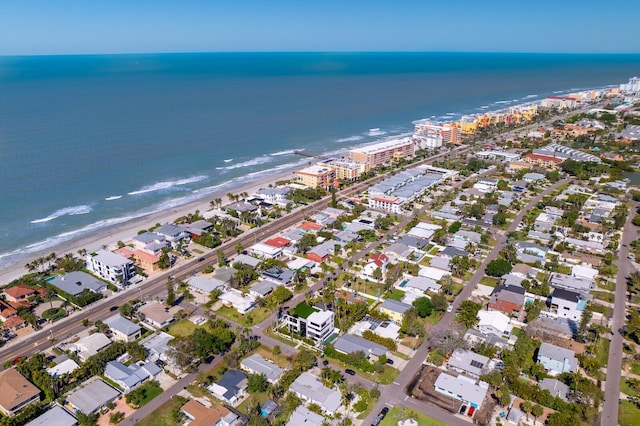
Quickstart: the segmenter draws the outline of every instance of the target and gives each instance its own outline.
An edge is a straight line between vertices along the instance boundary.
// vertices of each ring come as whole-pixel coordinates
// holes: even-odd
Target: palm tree
[[[218,208],[221,208],[222,204],[222,199],[219,197],[218,197],[214,200],[218,206]]]
[[[230,192],[226,194],[226,195],[231,203],[234,202],[235,198],[235,195],[232,193]]]
[[[354,400],[355,396],[348,385],[344,385],[342,389],[342,396],[341,401],[346,410],[346,414],[345,419],[346,421],[349,417],[351,402]]]
[[[239,254],[244,250],[244,249],[243,245],[239,242],[234,247],[238,255]]]

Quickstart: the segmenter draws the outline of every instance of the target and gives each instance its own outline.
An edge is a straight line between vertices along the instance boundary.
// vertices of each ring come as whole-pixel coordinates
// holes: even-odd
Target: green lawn
[[[622,401],[619,407],[619,414],[618,423],[621,425],[636,425],[640,424],[640,409],[636,407],[634,403],[627,401]]]
[[[610,303],[614,303],[615,297],[614,293],[610,293],[603,291],[591,291],[591,294],[595,297],[606,302]]]
[[[351,289],[374,296],[378,297],[382,296],[385,292],[385,283],[376,283],[371,281],[367,281],[364,285],[359,278],[356,282],[352,281]]]
[[[610,341],[604,338],[600,338],[597,343],[598,347],[596,354],[596,358],[601,365],[606,366],[608,362],[609,352]]]
[[[401,290],[397,289],[393,289],[391,292],[386,294],[386,297],[397,301],[401,301],[403,298],[405,294],[405,292]]]
[[[638,363],[631,363],[630,365],[630,369],[633,374],[637,374],[640,375],[640,364]]]
[[[591,303],[590,306],[592,311],[594,312],[598,312],[609,318],[611,317],[613,313],[613,309],[607,306]]]
[[[166,402],[153,412],[141,420],[136,423],[140,426],[175,426],[177,423],[173,417],[173,412],[181,407],[187,401],[184,397],[176,396],[175,397]]]
[[[162,393],[163,389],[155,382],[148,382],[136,389],[145,389],[146,391],[145,396],[140,403],[140,406],[143,406]]]
[[[620,390],[627,395],[635,397],[640,397],[640,392],[639,392],[635,390],[631,387],[628,379],[626,379],[622,378],[621,383]]]
[[[255,308],[247,314],[241,314],[234,308],[222,307],[216,311],[216,313],[235,323],[248,327],[261,323],[263,321],[272,313],[270,309],[265,307],[261,308]]]
[[[175,337],[184,336],[188,336],[192,334],[196,330],[197,326],[193,323],[186,319],[178,321],[171,325],[169,329],[168,333]]]
[[[428,251],[428,254],[433,255],[437,254],[440,250],[438,247],[434,247]]]
[[[248,415],[249,413],[250,404],[252,404],[252,400],[256,400],[260,403],[261,407],[266,401],[270,399],[267,392],[259,392],[261,393],[252,394],[244,401],[239,405],[237,407],[238,410],[243,413]]]
[[[410,418],[416,420],[419,426],[446,426],[446,423],[441,422],[424,414],[416,412],[410,409],[403,407],[393,407],[388,413],[384,419],[380,424],[380,426],[397,426],[398,422]]]
[[[496,287],[500,282],[500,280],[499,279],[486,276],[485,276],[480,279],[479,283],[484,285],[492,287]]]
[[[600,288],[611,291],[615,291],[616,284],[613,282],[602,280],[601,279],[598,283],[598,288]]]

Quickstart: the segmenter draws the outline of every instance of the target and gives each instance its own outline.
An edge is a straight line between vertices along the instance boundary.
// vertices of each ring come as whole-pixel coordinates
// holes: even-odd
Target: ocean
[[[446,53],[215,53],[201,54],[0,57],[0,266],[18,262],[28,253],[44,249],[89,231],[205,197],[219,187],[232,192],[234,185],[310,159],[293,154],[297,148],[316,153],[341,153],[356,145],[409,133],[416,119],[454,119],[463,114],[499,109],[556,94],[622,83],[640,72],[640,55],[569,55]]]

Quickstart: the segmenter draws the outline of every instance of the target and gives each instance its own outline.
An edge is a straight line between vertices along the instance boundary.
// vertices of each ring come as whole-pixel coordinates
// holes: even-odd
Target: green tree
[[[374,280],[378,281],[382,280],[383,275],[382,271],[380,267],[378,267],[373,271],[372,276]]]
[[[422,318],[424,318],[431,315],[433,308],[433,306],[430,299],[426,297],[419,297],[413,301],[412,305],[416,308],[418,315]]]
[[[307,233],[302,237],[298,243],[298,248],[302,253],[306,253],[309,249],[317,245],[317,239],[315,235],[311,233]]]
[[[160,269],[167,269],[171,266],[171,262],[170,257],[168,253],[168,249],[167,248],[163,248],[157,264]]]
[[[500,226],[506,224],[507,220],[506,221],[507,217],[506,214],[502,212],[498,212],[493,216],[492,221],[493,225]]]
[[[490,276],[496,277],[500,277],[507,274],[511,272],[512,266],[508,261],[502,258],[497,259],[493,260],[487,264],[486,270],[486,274]]]
[[[131,303],[127,302],[120,306],[119,311],[120,313],[123,317],[131,319],[133,315],[134,311],[134,309]]]
[[[457,310],[458,314],[456,317],[456,321],[462,324],[467,328],[470,328],[477,324],[479,320],[477,314],[482,306],[480,303],[476,303],[469,300],[464,300],[460,305]]]
[[[455,221],[449,226],[448,231],[449,233],[454,234],[459,231],[462,225],[461,222],[457,221]]]
[[[176,302],[176,296],[173,284],[168,282],[167,287],[167,295],[165,303],[169,306],[173,306]]]
[[[531,412],[536,419],[543,414],[543,407],[537,404],[535,405],[533,405],[531,409]]]
[[[278,358],[278,357],[281,353],[281,348],[279,345],[275,345],[272,349],[272,353],[276,359],[277,362]]]
[[[443,312],[447,309],[448,305],[448,302],[446,298],[443,294],[433,294],[431,297],[431,303],[433,307],[434,310],[439,312]]]
[[[268,386],[268,382],[264,374],[249,374],[247,378],[247,391],[250,393],[258,393],[266,391]]]
[[[234,247],[236,252],[238,255],[244,251],[244,247],[239,241]]]
[[[135,342],[128,342],[126,345],[127,352],[134,362],[141,361],[145,359],[147,354],[147,350],[141,345]]]

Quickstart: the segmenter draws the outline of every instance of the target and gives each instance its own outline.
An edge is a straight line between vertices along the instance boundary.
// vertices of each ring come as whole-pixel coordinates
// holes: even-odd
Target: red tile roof
[[[313,230],[315,231],[319,231],[323,229],[324,228],[323,226],[313,222],[310,222],[306,221],[308,222],[304,222],[297,228],[307,231]]]
[[[116,253],[117,253],[127,258],[127,259],[131,259],[134,255],[134,251],[131,249],[127,247],[123,247],[118,249],[117,248]]]
[[[384,254],[375,254],[375,253],[371,255],[370,259],[379,267],[381,267],[389,261],[389,258]]]
[[[3,324],[5,327],[10,328],[14,328],[19,326],[25,323],[24,319],[23,319],[19,316],[16,315],[5,320]]]
[[[537,159],[545,161],[549,161],[553,162],[560,163],[564,160],[561,159],[556,157],[543,155],[536,154],[530,153],[532,154],[526,154],[523,158]]]
[[[10,296],[15,299],[18,299],[31,296],[37,294],[38,291],[36,289],[29,287],[25,285],[20,284],[10,288],[5,289],[4,292],[6,295]]]
[[[285,246],[289,245],[291,241],[285,238],[281,237],[276,237],[265,241],[264,240],[264,244],[274,247],[279,248],[285,247]]]
[[[158,256],[145,252],[141,250],[136,250],[134,254],[136,258],[140,260],[141,261],[146,262],[152,264],[158,262],[160,258]]]

